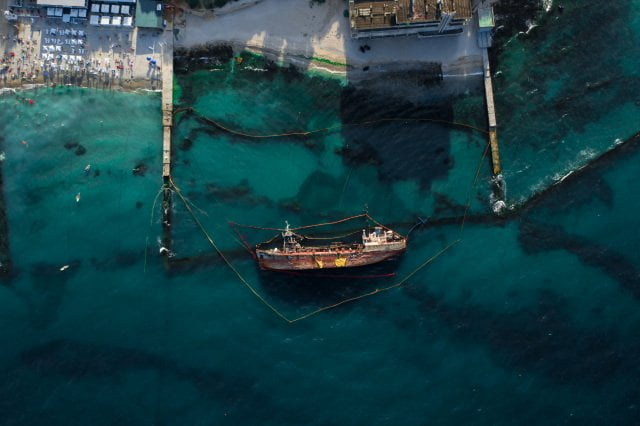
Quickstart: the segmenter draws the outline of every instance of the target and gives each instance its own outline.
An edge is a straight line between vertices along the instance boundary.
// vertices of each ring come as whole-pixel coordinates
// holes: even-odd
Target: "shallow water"
[[[159,257],[160,211],[153,203],[160,188],[160,100],[157,94],[128,94],[67,88],[41,89],[23,94],[36,100],[33,107],[12,96],[0,98],[4,191],[14,274],[0,288],[0,319],[4,349],[0,354],[0,414],[3,424],[425,424],[490,424],[633,423],[638,416],[640,263],[635,233],[640,202],[636,166],[640,158],[640,141],[631,138],[638,130],[638,19],[639,1],[627,2],[611,11],[612,22],[588,35],[591,51],[585,56],[582,45],[552,61],[558,45],[593,17],[590,2],[580,1],[538,19],[539,27],[512,40],[498,57],[496,89],[502,155],[510,204],[521,205],[502,220],[490,214],[489,160],[481,160],[487,137],[481,132],[415,118],[461,122],[484,128],[482,91],[477,80],[445,81],[423,87],[428,96],[411,100],[372,90],[358,89],[339,81],[266,66],[260,57],[180,76],[180,106],[193,106],[200,114],[244,133],[267,134],[332,128],[307,138],[256,139],[230,134],[183,113],[177,116],[174,181],[193,205],[197,216],[238,271],[276,308],[292,319],[337,301],[398,282],[458,237],[460,242],[397,288],[288,325],[257,300],[221,262],[176,196],[172,231],[176,258],[199,258],[167,274]],[[270,227],[314,223],[360,213],[366,207],[373,217],[406,233],[419,217],[431,219],[430,225],[412,231],[409,251],[398,260],[364,270],[380,278],[314,278],[260,273],[227,221]],[[533,194],[583,164],[591,164],[535,199]],[[242,229],[242,237],[252,244],[270,238],[274,233]],[[589,163],[614,146],[616,138],[626,141],[620,153]],[[462,234],[459,225],[469,193],[472,206]],[[584,86],[603,79],[604,68],[614,76],[607,84]],[[361,125],[364,120],[412,118]],[[141,177],[132,171],[141,164],[147,170]],[[479,164],[479,182],[471,186]],[[79,144],[87,151],[76,156]]]

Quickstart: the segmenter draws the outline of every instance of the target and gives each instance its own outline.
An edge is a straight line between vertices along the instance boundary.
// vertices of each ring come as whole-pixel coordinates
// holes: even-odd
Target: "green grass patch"
[[[182,88],[179,83],[177,78],[174,73],[173,80],[173,101],[174,105],[178,105],[183,93]]]
[[[338,62],[335,62],[328,59],[316,57],[312,57],[307,59],[309,59],[312,61],[323,63],[336,66],[347,67],[347,64]]]

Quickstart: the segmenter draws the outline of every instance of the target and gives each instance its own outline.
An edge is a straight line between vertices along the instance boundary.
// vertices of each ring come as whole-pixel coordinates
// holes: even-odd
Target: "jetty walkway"
[[[163,178],[165,182],[169,180],[171,169],[171,138],[173,119],[173,30],[168,28],[163,32],[162,51],[162,68],[161,72],[162,78],[162,113],[163,135]]]
[[[494,103],[492,81],[490,66],[487,49],[483,49],[483,74],[487,112],[489,128],[489,140],[491,148],[492,160],[492,169],[494,175],[498,175],[501,173],[501,169],[497,133],[497,123]]]
[[[172,201],[172,193],[170,185],[171,179],[171,157],[173,114],[173,53],[174,43],[173,26],[169,24],[162,35],[161,49],[162,105],[163,149],[162,155],[163,197],[162,207],[163,221],[163,229],[162,246],[168,255],[164,256],[165,262],[165,267],[168,267],[169,254],[171,253],[171,223]]]

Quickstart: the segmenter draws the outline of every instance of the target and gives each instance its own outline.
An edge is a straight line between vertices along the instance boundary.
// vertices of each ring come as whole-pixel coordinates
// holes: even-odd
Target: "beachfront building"
[[[133,23],[136,7],[136,0],[106,0],[104,1],[92,1],[91,5],[90,25],[108,27],[121,27],[125,29],[133,27]]]
[[[415,35],[422,37],[462,33],[465,23],[472,18],[471,0],[386,0],[382,1],[362,0],[349,0],[349,10],[351,33],[353,38],[368,38]]]
[[[78,23],[87,19],[87,0],[37,0],[37,6],[45,8],[47,18],[60,18],[65,23]]]

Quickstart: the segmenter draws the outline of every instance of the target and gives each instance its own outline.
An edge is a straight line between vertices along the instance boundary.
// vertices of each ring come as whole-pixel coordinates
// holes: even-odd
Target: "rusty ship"
[[[362,230],[361,241],[356,241],[352,243],[332,242],[326,245],[304,245],[308,237],[294,233],[287,222],[286,227],[282,234],[282,247],[263,248],[261,244],[257,246],[255,252],[260,268],[266,270],[312,270],[334,268],[345,268],[356,267],[374,264],[402,254],[406,248],[406,238],[392,230],[382,226],[376,226],[368,231],[364,229]]]

